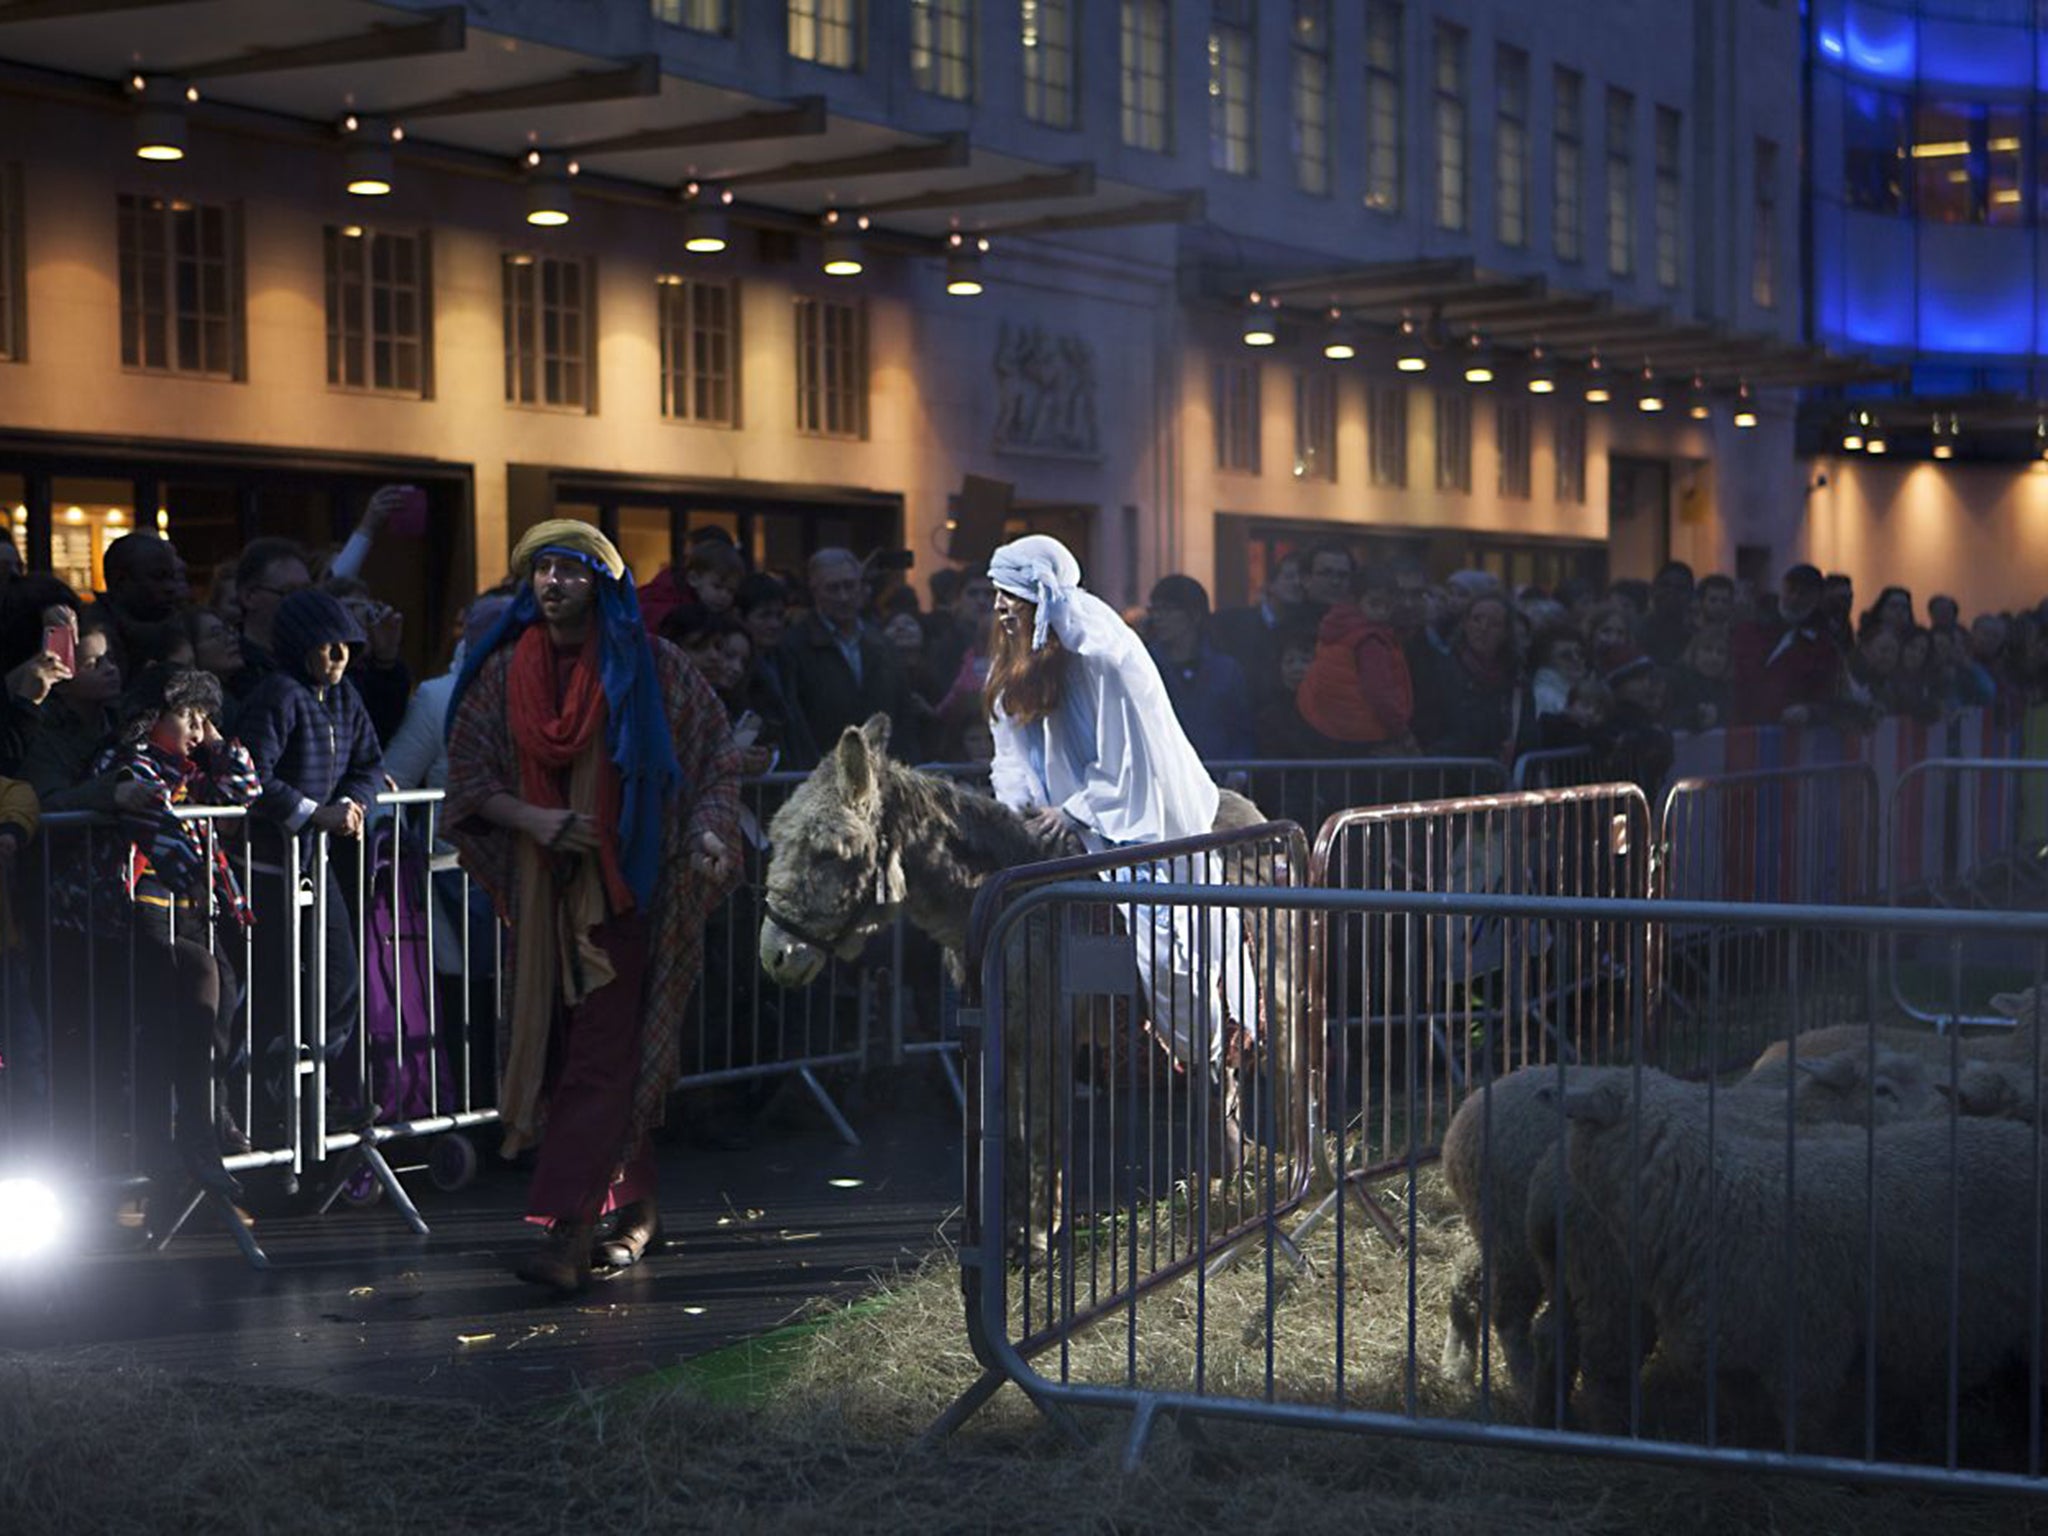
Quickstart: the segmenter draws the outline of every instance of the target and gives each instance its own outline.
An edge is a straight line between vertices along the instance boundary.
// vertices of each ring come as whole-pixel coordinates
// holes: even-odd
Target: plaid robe
[[[622,1163],[638,1149],[646,1133],[664,1120],[666,1097],[679,1076],[680,1030],[686,1005],[701,971],[704,922],[739,877],[715,886],[691,872],[690,845],[704,831],[718,836],[739,863],[739,755],[723,708],[705,682],[667,641],[652,640],[663,703],[682,775],[680,798],[664,821],[661,870],[649,913],[649,970],[644,1003],[640,1065],[631,1118],[618,1153]],[[485,821],[480,809],[496,793],[519,796],[518,762],[509,721],[507,678],[513,648],[508,643],[486,659],[450,724],[443,834],[456,846],[463,866],[488,892],[515,948],[525,940],[515,927],[519,901],[514,853],[517,834]],[[509,1031],[498,1031],[501,1071]]]

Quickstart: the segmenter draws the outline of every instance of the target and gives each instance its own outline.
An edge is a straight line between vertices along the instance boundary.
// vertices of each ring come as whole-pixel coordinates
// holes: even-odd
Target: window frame
[[[1410,391],[1406,385],[1388,383],[1369,385],[1367,398],[1368,454],[1368,478],[1372,487],[1405,489],[1409,482],[1408,436]]]
[[[1673,291],[1682,285],[1683,160],[1684,152],[1683,117],[1679,110],[1659,103],[1653,110],[1654,162],[1653,241],[1655,276],[1660,287]]]
[[[867,441],[870,433],[871,362],[868,306],[865,297],[849,299],[813,294],[799,294],[794,297],[795,391],[795,425],[800,436],[846,441]]]
[[[246,320],[241,208],[237,203],[196,203],[146,193],[117,193],[117,249],[122,370],[129,373],[228,382],[246,381]],[[179,215],[191,214],[197,243],[205,244],[207,217],[218,221],[219,259],[197,252],[189,257],[180,253]],[[186,285],[182,266],[191,266],[192,292],[203,301],[208,269],[219,271],[220,312],[216,315],[203,306],[191,314],[179,297]],[[152,283],[142,265],[151,253],[135,247],[146,222],[161,232],[162,242],[155,254],[162,268]],[[211,343],[206,332],[217,324],[225,367],[206,366]],[[157,342],[163,362],[148,361],[152,317],[162,330]],[[200,360],[195,364],[183,362],[188,326]]]
[[[913,82],[919,91],[947,100],[973,103],[977,93],[978,6],[975,0],[909,0],[909,63]],[[930,29],[930,38],[920,41],[920,23]]]
[[[1295,189],[1310,196],[1328,196],[1332,192],[1331,153],[1330,51],[1327,0],[1295,0],[1291,14],[1289,103],[1290,147]]]
[[[323,261],[327,387],[336,392],[420,400],[433,399],[433,328],[431,231],[408,232],[380,229],[374,226],[326,224],[323,228]],[[341,268],[339,259],[352,249],[360,251],[361,328],[352,334],[347,322],[345,285],[350,275]],[[389,353],[389,371],[396,373],[401,348],[415,351],[416,385],[377,382],[379,347]],[[377,276],[378,254],[409,245],[413,276],[410,283]],[[376,320],[381,287],[386,314],[395,314],[403,297],[410,295],[415,322],[411,336],[405,335],[394,320],[380,330]],[[362,382],[349,381],[346,352],[352,347],[361,350],[354,371]]]
[[[1609,85],[1605,99],[1604,140],[1607,267],[1611,277],[1627,279],[1635,275],[1634,226],[1634,155],[1633,134],[1635,102],[1634,93]],[[1618,115],[1626,131],[1616,133]]]
[[[1257,359],[1228,357],[1216,362],[1213,377],[1216,465],[1217,472],[1256,476],[1262,473],[1262,367]]]
[[[1588,412],[1585,408],[1559,404],[1553,407],[1554,500],[1560,504],[1584,505],[1587,501]]]
[[[1496,239],[1504,246],[1518,249],[1528,247],[1530,233],[1529,52],[1509,44],[1496,44],[1495,69],[1495,171]]]
[[[1470,495],[1472,487],[1472,396],[1461,387],[1443,387],[1434,391],[1435,489],[1439,491]]]
[[[789,57],[820,67],[855,73],[865,69],[867,18],[865,0],[785,0],[785,51]]]
[[[1297,370],[1294,377],[1294,479],[1335,485],[1338,480],[1337,445],[1338,394],[1336,377],[1329,368],[1310,365]]]
[[[501,286],[504,332],[505,402],[514,408],[563,414],[596,415],[597,270],[594,260],[583,256],[509,250],[501,253]],[[573,307],[564,299],[563,275],[574,272],[576,299]],[[561,337],[572,319],[580,342],[572,349]],[[519,294],[521,272],[530,273],[529,294]],[[532,353],[522,350],[522,317],[529,321],[524,339]],[[573,375],[579,387],[573,400],[566,386]],[[547,298],[552,274],[555,300]]]
[[[1553,254],[1562,263],[1577,263],[1583,260],[1585,207],[1584,188],[1584,81],[1581,72],[1557,65],[1552,76],[1552,169],[1551,201]]]
[[[1075,129],[1079,122],[1079,61],[1075,35],[1079,0],[1020,0],[1019,15],[1023,112],[1028,121],[1063,131]],[[1064,32],[1058,44],[1047,42],[1046,17],[1057,16]],[[1060,109],[1051,110],[1056,101]]]
[[[1760,308],[1775,309],[1777,292],[1777,214],[1778,144],[1773,140],[1759,135],[1753,140],[1752,168],[1751,299]]]
[[[1119,0],[1119,96],[1121,141],[1125,147],[1162,154],[1173,153],[1172,52],[1173,31],[1171,7],[1166,0]],[[1157,107],[1149,107],[1144,95],[1148,87],[1156,88]],[[1149,18],[1158,21],[1156,29],[1143,25]],[[1146,67],[1156,62],[1156,70]]]
[[[650,12],[656,23],[707,36],[732,37],[732,0],[649,0]],[[687,19],[693,14],[699,14],[708,9],[717,19],[709,23]]]
[[[741,302],[739,278],[661,274],[657,279],[657,322],[661,395],[660,410],[663,420],[688,425],[737,430],[741,423]],[[712,292],[721,296],[724,308],[723,323],[714,333],[704,322],[702,300]],[[706,396],[722,390],[723,409],[707,405]],[[706,357],[714,334],[722,354],[714,360]]]
[[[1497,493],[1501,499],[1526,501],[1532,498],[1533,440],[1533,410],[1528,397],[1502,393],[1496,399],[1496,444],[1498,460]]]
[[[1256,121],[1257,108],[1255,39],[1250,29],[1218,22],[1211,27],[1207,39],[1210,166],[1215,172],[1241,177],[1254,176],[1257,169]]]
[[[1369,210],[1393,215],[1402,212],[1405,194],[1405,11],[1399,0],[1368,0],[1366,15],[1365,65],[1365,115],[1366,137],[1364,204]]]
[[[20,363],[28,361],[24,210],[21,167],[18,162],[0,161],[0,363]]]
[[[1470,72],[1469,58],[1470,32],[1462,26],[1440,19],[1433,24],[1431,57],[1432,119],[1435,173],[1434,227],[1450,233],[1466,233],[1470,223],[1470,123],[1469,118]]]

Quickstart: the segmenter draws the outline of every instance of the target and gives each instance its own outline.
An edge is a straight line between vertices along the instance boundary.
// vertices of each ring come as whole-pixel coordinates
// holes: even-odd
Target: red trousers
[[[546,1119],[529,1194],[529,1221],[593,1222],[607,1210],[653,1194],[657,1170],[644,1142],[627,1153],[623,1178],[615,1182],[639,1074],[649,945],[645,915],[637,911],[607,918],[591,936],[613,963],[615,979],[588,996],[579,1007],[559,1012],[551,1039],[545,1085]]]

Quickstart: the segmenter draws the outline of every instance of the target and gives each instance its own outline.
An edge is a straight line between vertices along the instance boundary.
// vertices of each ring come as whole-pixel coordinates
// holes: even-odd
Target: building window
[[[1554,251],[1561,261],[1574,262],[1581,259],[1584,216],[1583,171],[1582,78],[1575,70],[1559,69],[1554,72],[1553,92],[1552,222]]]
[[[974,0],[910,0],[910,59],[913,78],[919,89],[951,100],[971,100],[974,95],[973,35],[974,25]]]
[[[1583,505],[1586,501],[1587,414],[1581,409],[1559,408],[1555,417],[1555,499],[1560,503]]]
[[[1849,207],[1894,214],[1907,211],[1906,171],[1909,161],[1906,97],[1897,93],[1851,85],[1844,90],[1844,195]]]
[[[726,427],[738,426],[738,293],[735,281],[694,279],[665,274],[658,281],[663,416],[672,419]]]
[[[242,307],[239,218],[230,207],[124,194],[118,198],[118,256],[121,292],[122,366],[134,370],[226,379],[241,377]]]
[[[1170,21],[1167,0],[1120,0],[1120,94],[1123,143],[1131,147],[1164,153],[1170,149],[1171,129],[1169,78]]]
[[[1329,145],[1329,37],[1327,0],[1294,0],[1291,65],[1291,106],[1292,148],[1297,189],[1313,195],[1327,195],[1330,190]]]
[[[1607,93],[1605,123],[1607,238],[1609,272],[1624,278],[1633,272],[1633,155],[1632,132],[1634,104],[1632,94],[1612,87]]]
[[[508,403],[582,411],[592,409],[591,368],[592,307],[591,272],[584,260],[509,253],[503,257],[502,274],[505,345],[505,395]]]
[[[1257,475],[1261,468],[1260,368],[1256,362],[1236,361],[1217,364],[1214,377],[1217,469]]]
[[[730,19],[729,0],[651,0],[652,13],[657,21],[699,32],[722,36],[730,35]]]
[[[0,163],[0,362],[22,361],[26,355],[25,312],[23,301],[20,173],[17,165]]]
[[[862,0],[787,0],[787,51],[791,57],[834,68],[852,70],[862,66]]]
[[[1498,493],[1502,498],[1524,500],[1531,497],[1532,413],[1528,399],[1504,395],[1499,398],[1496,428],[1499,459]]]
[[[867,318],[864,303],[801,298],[796,301],[796,414],[798,431],[811,435],[857,439],[868,436],[868,395]]]
[[[1021,30],[1025,113],[1033,122],[1068,130],[1076,125],[1075,0],[1021,0]]]
[[[2025,219],[2021,174],[2024,118],[2017,107],[1947,102],[1922,102],[1915,113],[1915,137],[1910,151],[1915,168],[1917,213],[1925,222],[2015,224]]]
[[[1408,389],[1400,386],[1372,386],[1368,393],[1369,479],[1374,486],[1401,488],[1408,484]]]
[[[1295,454],[1293,472],[1296,478],[1335,482],[1336,478],[1336,380],[1332,373],[1322,368],[1309,368],[1297,373],[1295,379]]]
[[[1370,0],[1366,17],[1366,187],[1363,201],[1368,208],[1391,213],[1401,209],[1403,192],[1403,13],[1396,0]]]
[[[1679,111],[1659,105],[1655,110],[1655,200],[1653,209],[1656,274],[1659,285],[1676,289],[1682,278],[1680,257],[1682,121]]]
[[[1467,191],[1466,32],[1461,28],[1440,21],[1435,28],[1433,73],[1436,157],[1437,227],[1452,231],[1464,231],[1467,223]]]
[[[1754,145],[1751,271],[1752,299],[1759,307],[1775,307],[1777,259],[1777,193],[1778,153],[1776,143],[1759,138]]]
[[[1525,51],[1503,45],[1497,49],[1495,77],[1496,118],[1495,151],[1497,236],[1501,244],[1518,248],[1528,243],[1529,201],[1529,148],[1528,125],[1529,59]]]
[[[1471,489],[1471,396],[1461,390],[1439,390],[1435,396],[1436,457],[1436,490],[1469,493]]]
[[[354,225],[329,226],[324,230],[327,354],[327,382],[330,387],[425,397],[430,391],[430,289],[427,245],[424,236],[395,234]]]
[[[1249,176],[1254,170],[1253,124],[1255,113],[1252,35],[1247,27],[1219,24],[1212,27],[1208,40],[1208,74],[1210,153],[1212,168],[1234,175]],[[1226,5],[1219,4],[1216,11],[1223,14]]]

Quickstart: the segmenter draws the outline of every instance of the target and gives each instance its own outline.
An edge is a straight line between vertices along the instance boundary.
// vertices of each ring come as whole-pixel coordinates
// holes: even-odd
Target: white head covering
[[[1082,572],[1077,558],[1058,540],[1048,535],[1029,535],[998,547],[991,557],[988,570],[990,581],[999,590],[1036,605],[1032,645],[1034,651],[1043,645],[1049,629],[1079,589]],[[1057,627],[1064,644],[1068,639],[1064,622]]]

